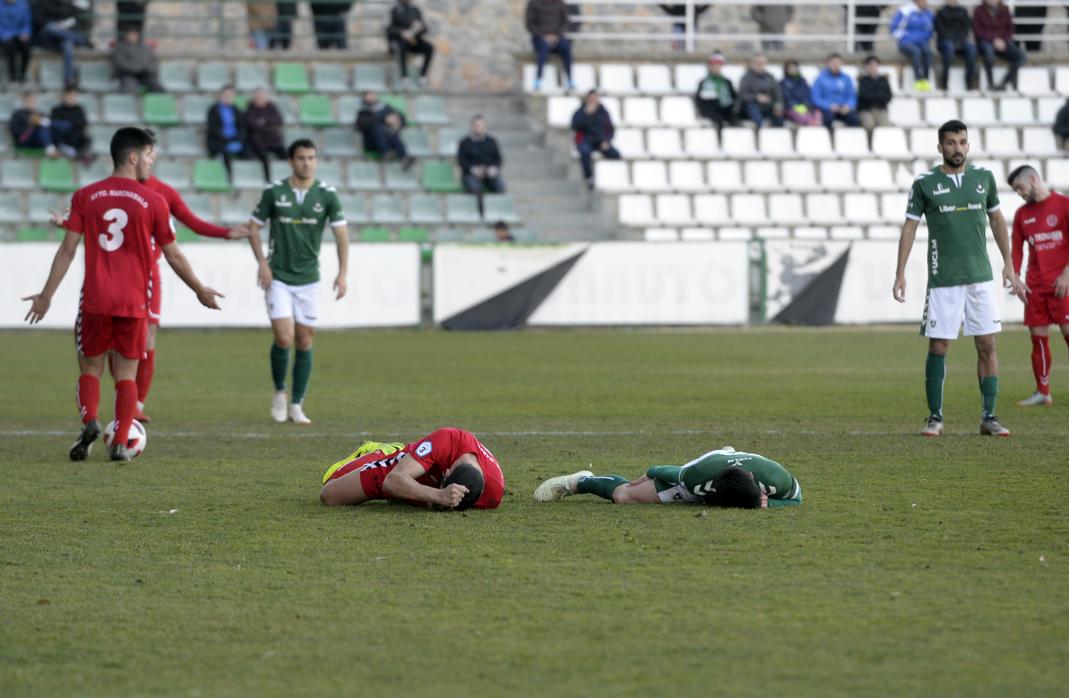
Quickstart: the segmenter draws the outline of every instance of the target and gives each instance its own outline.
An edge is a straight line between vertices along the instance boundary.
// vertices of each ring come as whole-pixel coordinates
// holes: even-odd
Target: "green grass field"
[[[161,332],[147,453],[127,466],[112,465],[99,445],[87,463],[71,464],[65,455],[78,427],[72,397],[76,371],[70,333],[0,332],[4,361],[0,408],[0,696],[592,695],[1053,696],[1069,692],[1069,519],[1061,488],[1069,475],[1069,373],[1064,346],[1055,340],[1054,407],[1026,412],[1012,403],[1032,391],[1027,335],[1017,328],[1000,337],[1002,421],[1015,433],[1009,440],[980,437],[974,351],[963,341],[952,347],[946,396],[947,436],[934,441],[922,438],[924,341],[909,328],[887,330],[597,331],[466,334],[410,332],[324,333],[319,337],[307,412],[316,422],[309,428],[270,424],[267,332]],[[317,500],[322,470],[367,436],[412,440],[443,424],[470,428],[498,455],[509,491],[496,512],[442,513],[381,504],[327,510]],[[530,497],[541,478],[585,467],[637,477],[650,463],[678,463],[726,443],[782,461],[804,485],[805,505],[765,512],[706,510],[699,506],[617,507],[591,496],[538,505]],[[102,419],[112,418],[110,383],[105,383]]]

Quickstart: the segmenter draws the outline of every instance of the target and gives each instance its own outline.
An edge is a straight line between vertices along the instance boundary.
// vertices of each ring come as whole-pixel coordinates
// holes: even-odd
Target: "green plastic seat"
[[[53,241],[55,238],[55,233],[53,228],[43,227],[20,227],[16,233],[16,241],[21,242],[36,242]]]
[[[380,95],[380,101],[390,106],[395,110],[401,113],[407,120],[409,117],[409,109],[407,99],[401,95],[390,94]]]
[[[293,62],[281,62],[274,65],[274,85],[279,92],[292,93],[305,93],[311,91],[311,85],[307,69],[304,64]]]
[[[429,191],[441,193],[454,193],[463,191],[453,164],[445,162],[428,162],[423,165],[421,181],[423,187]]]
[[[230,192],[232,187],[222,160],[218,159],[199,159],[194,163],[193,180],[194,187],[200,191],[215,192]]]
[[[158,126],[169,126],[178,125],[181,121],[179,116],[176,97],[172,94],[162,93],[144,95],[142,103],[145,123]]]
[[[206,92],[216,92],[231,82],[230,68],[228,63],[223,62],[207,62],[198,64],[197,71],[197,85],[200,90]]]
[[[300,97],[299,114],[299,119],[302,124],[310,126],[333,126],[337,124],[333,111],[333,106],[329,96],[318,94],[307,94]]]
[[[178,226],[176,229],[176,240],[181,243],[199,242],[204,239],[185,226]]]
[[[43,190],[55,192],[72,192],[77,189],[72,162],[66,159],[47,159],[41,161],[38,173],[38,182]]]
[[[386,73],[384,67],[379,64],[356,65],[354,72],[354,87],[356,91],[361,91],[372,90],[378,92],[387,90]]]
[[[403,227],[399,229],[398,239],[403,242],[408,242],[425,243],[429,242],[430,238],[429,232],[426,228],[418,227]]]
[[[318,92],[340,93],[349,91],[348,67],[339,63],[314,63],[314,89]]]
[[[361,240],[364,242],[387,242],[391,241],[390,229],[383,227],[366,227],[361,230]]]

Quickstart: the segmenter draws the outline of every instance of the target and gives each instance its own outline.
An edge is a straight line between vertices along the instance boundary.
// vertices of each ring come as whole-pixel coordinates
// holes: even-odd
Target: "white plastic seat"
[[[870,193],[854,193],[846,193],[843,198],[843,211],[845,220],[851,224],[877,224],[883,222],[879,209],[877,195]]]
[[[1017,81],[1017,89],[1021,94],[1034,97],[1047,96],[1052,94],[1050,76],[1050,70],[1046,67],[1023,67],[1018,70]]]
[[[972,166],[983,168],[989,170],[993,176],[999,189],[1004,190],[1009,190],[1009,186],[1006,180],[1006,172],[1003,161],[998,159],[977,159],[972,162]]]
[[[932,157],[938,153],[937,149],[938,141],[938,130],[935,128],[914,128],[910,130],[910,153],[915,157]],[[970,139],[978,133],[970,132]],[[972,147],[975,148],[975,142]]]
[[[671,128],[651,128],[646,131],[647,145],[647,150],[652,157],[663,158],[676,158],[685,157],[686,153],[682,145],[679,129]]]
[[[1059,155],[1060,153],[1053,134],[1050,128],[1044,127],[1031,127],[1022,129],[1023,137],[1023,153],[1031,156],[1050,157]]]
[[[559,128],[570,128],[573,116],[578,109],[581,103],[579,97],[565,96],[550,96],[547,100],[547,121],[549,126]]]
[[[594,162],[595,180],[597,189],[608,192],[622,192],[631,190],[629,165],[626,161],[618,160],[598,160]]]
[[[654,213],[653,200],[651,196],[643,194],[630,194],[620,196],[618,202],[618,213],[620,222],[625,225],[639,226],[656,225],[657,221]]]
[[[823,226],[799,226],[794,229],[793,234],[793,238],[801,240],[826,240],[828,237],[828,228]]]
[[[967,122],[970,127],[980,127],[984,126],[997,125],[999,122],[996,112],[994,100],[987,97],[967,97],[962,100],[962,106],[961,113],[967,116]]]
[[[859,240],[864,238],[864,229],[859,226],[832,226],[830,230],[830,238],[834,240]]]
[[[750,228],[734,226],[719,228],[717,232],[718,238],[725,241],[747,241],[752,239],[753,235]]]
[[[1037,122],[1041,124],[1054,124],[1057,114],[1066,101],[1063,97],[1048,97],[1046,98],[1041,98],[1037,100]]]
[[[780,182],[778,167],[775,161],[762,160],[744,162],[743,170],[746,188],[752,191],[768,192],[781,190],[782,186]]]
[[[708,161],[706,181],[710,190],[720,192],[732,192],[745,190],[740,162],[731,160]]]
[[[898,160],[907,159],[910,155],[905,132],[901,127],[876,127],[872,134],[872,148],[873,154],[879,157]]]
[[[829,130],[823,127],[803,127],[796,130],[796,150],[800,156],[811,159],[818,159],[835,157]]]
[[[759,194],[734,194],[731,198],[731,216],[733,222],[744,225],[763,225],[769,222],[765,196]]]
[[[673,228],[646,228],[643,235],[645,241],[650,242],[671,242],[678,241],[679,237],[678,231]]]
[[[932,97],[924,100],[925,121],[927,125],[937,127],[949,120],[960,119],[957,101],[951,98]]]
[[[842,158],[865,158],[871,156],[867,131],[862,128],[836,128],[833,135],[835,153]]]
[[[984,148],[979,151],[991,156],[1009,157],[1019,155],[1021,151],[1017,136],[1017,129],[1010,127],[992,127],[984,130]]]
[[[628,129],[622,128],[615,131],[613,139],[613,145],[620,153],[623,158],[639,158],[646,157],[647,153],[645,145],[643,131],[640,129]]]
[[[619,97],[604,96],[599,99],[601,104],[609,114],[613,123],[618,125],[624,123],[620,99]]]
[[[680,232],[680,239],[683,241],[710,241],[715,239],[715,235],[713,230],[709,228],[683,228]]]
[[[782,182],[785,189],[789,191],[800,192],[818,191],[820,187],[816,172],[816,166],[813,160],[791,160],[782,162]]]
[[[711,128],[691,128],[684,131],[684,148],[688,155],[695,158],[708,158],[720,156],[719,139],[717,131]]]
[[[674,82],[676,90],[681,93],[696,93],[699,83],[705,78],[708,73],[707,66],[702,64],[679,64],[675,66],[675,80]]]
[[[636,91],[632,66],[628,64],[607,64],[600,65],[598,91],[610,94],[632,94]]]
[[[908,198],[908,194],[903,192],[896,192],[892,193],[885,193],[880,195],[880,212],[882,221],[889,223],[903,223],[905,220],[905,214]]]
[[[792,134],[788,128],[763,128],[758,131],[758,150],[763,157],[774,158],[787,158],[795,156]]]
[[[895,173],[895,184],[900,191],[910,191],[917,175],[904,162],[897,166]]]
[[[888,104],[888,117],[892,125],[899,127],[906,128],[923,125],[925,123],[921,116],[920,105],[919,100],[908,98],[895,98]]]
[[[693,99],[690,97],[675,96],[660,98],[660,121],[664,126],[685,127],[693,127],[699,124],[695,111]]]
[[[1036,123],[1031,98],[1011,98],[1007,97],[1000,100],[1000,123],[1005,125],[1024,126],[1029,126]]]
[[[689,160],[681,160],[669,162],[669,180],[673,190],[684,192],[698,192],[705,191],[707,187],[704,180],[703,169],[701,163]]]
[[[824,190],[844,192],[849,191],[856,191],[858,187],[854,177],[853,164],[849,161],[824,160],[819,163],[820,180],[821,186]]]
[[[956,66],[952,66],[949,72],[947,90],[949,96],[956,97],[963,96],[970,93],[975,94],[975,92],[968,90],[968,86],[965,79],[965,74],[964,67]],[[967,111],[962,113],[968,113]]]
[[[895,182],[890,163],[885,160],[870,159],[858,161],[857,166],[856,180],[862,190],[873,192],[897,191],[898,187]]]
[[[897,226],[884,225],[869,226],[866,232],[866,238],[876,240],[899,240],[901,230]]]
[[[840,200],[838,194],[806,194],[806,214],[809,221],[814,224],[834,225],[844,223],[840,205]]]
[[[668,182],[667,169],[663,161],[638,161],[632,164],[632,182],[635,189],[641,192],[654,192],[667,191],[671,189]]]
[[[754,236],[758,239],[764,240],[777,239],[788,239],[790,236],[790,230],[785,227],[758,227],[755,231]]]
[[[700,194],[693,197],[693,211],[695,220],[701,224],[715,226],[731,223],[727,196],[722,194]]]
[[[684,194],[661,194],[656,197],[656,210],[658,222],[668,225],[687,225],[693,222],[691,211],[691,197]]]
[[[670,66],[662,64],[641,64],[636,67],[637,87],[639,92],[644,94],[661,95],[674,93],[674,88],[672,83]]]
[[[623,122],[632,126],[657,126],[661,123],[658,114],[656,98],[648,97],[628,97],[623,99]]]
[[[576,93],[584,94],[597,87],[597,80],[594,66],[590,64],[580,63],[572,65],[572,77]]]
[[[540,94],[558,94],[562,91],[561,83],[562,83],[555,64],[548,62],[544,65]],[[534,82],[536,78],[537,66],[533,64],[525,64],[523,67],[523,82],[524,90],[529,93],[539,93],[534,90]]]
[[[778,223],[784,225],[800,225],[809,221],[804,212],[803,199],[800,194],[778,193],[769,195],[768,200],[768,208],[771,218]]]
[[[727,127],[722,129],[720,135],[722,152],[729,157],[736,158],[745,158],[757,156],[757,152],[755,135],[752,129],[741,127]]]

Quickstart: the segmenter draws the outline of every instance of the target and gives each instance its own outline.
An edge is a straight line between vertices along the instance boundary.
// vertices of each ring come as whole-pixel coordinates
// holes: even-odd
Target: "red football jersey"
[[[1026,204],[1017,210],[1013,221],[1012,244],[1012,258],[1015,270],[1020,273],[1025,243],[1029,250],[1026,283],[1033,292],[1051,292],[1056,279],[1069,263],[1069,197],[1051,191],[1050,196],[1041,202]]]
[[[504,492],[504,475],[496,458],[472,433],[456,428],[443,428],[435,431],[426,437],[408,444],[403,451],[423,467],[426,474],[418,479],[419,483],[434,487],[440,487],[445,473],[463,453],[474,453],[484,474],[484,492],[475,504],[475,508],[495,508],[500,502]]]
[[[198,235],[210,238],[225,238],[229,230],[220,225],[216,225],[200,218],[189,209],[182,197],[171,185],[157,179],[155,174],[141,183],[167,200],[167,208],[177,220]],[[156,252],[157,261],[164,252],[157,246]]]
[[[175,239],[166,200],[133,179],[110,177],[75,191],[63,227],[85,237],[85,275],[82,291],[82,311],[89,313],[126,317],[146,317],[150,291],[150,274],[154,260],[155,248],[171,243]]]

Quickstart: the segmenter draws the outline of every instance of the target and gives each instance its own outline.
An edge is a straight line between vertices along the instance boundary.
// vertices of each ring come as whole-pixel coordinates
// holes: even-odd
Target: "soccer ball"
[[[134,420],[131,426],[128,434],[127,447],[131,458],[135,457],[144,451],[147,441],[147,433],[143,425],[139,421]],[[104,433],[104,441],[109,449],[112,445],[115,431],[117,427],[117,422],[113,420],[106,427]]]

